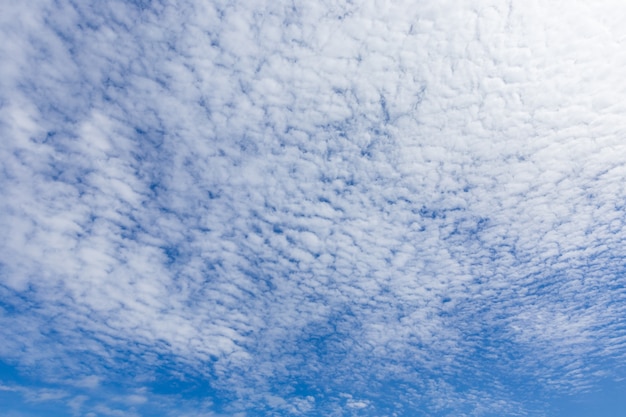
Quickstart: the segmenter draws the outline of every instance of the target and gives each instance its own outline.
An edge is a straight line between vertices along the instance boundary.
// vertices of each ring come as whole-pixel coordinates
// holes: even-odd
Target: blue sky
[[[37,0],[0,5],[0,300],[0,402],[5,416],[147,417],[272,416],[499,416],[564,417],[619,416],[626,407],[626,163],[626,27],[626,6],[616,1],[322,1],[109,1]]]

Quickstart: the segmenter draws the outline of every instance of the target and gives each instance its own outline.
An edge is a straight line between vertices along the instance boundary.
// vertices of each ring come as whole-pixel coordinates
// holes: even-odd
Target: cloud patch
[[[178,401],[209,413],[285,415],[362,413],[397,415],[413,410],[436,415],[540,414],[528,391],[541,398],[585,392],[602,378],[621,378],[624,355],[624,177],[623,64],[623,8],[608,1],[587,4],[483,1],[433,5],[398,2],[331,3],[157,1],[86,3],[41,0],[28,7],[10,6],[0,21],[0,32],[6,41],[0,48],[0,189],[0,310],[1,360],[63,390],[67,408],[103,415],[141,415],[158,401],[170,406]],[[196,381],[183,393],[158,400],[158,378],[165,375],[173,381]],[[101,402],[90,397],[116,382],[131,391]],[[196,394],[195,385],[206,387],[206,397]]]

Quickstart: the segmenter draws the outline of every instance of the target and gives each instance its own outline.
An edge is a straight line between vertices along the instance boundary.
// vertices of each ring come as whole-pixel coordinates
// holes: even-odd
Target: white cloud
[[[355,390],[351,408],[374,404],[372,381],[392,381],[428,389],[428,396],[405,393],[403,402],[427,409],[447,409],[456,403],[470,410],[522,412],[511,387],[469,394],[454,384],[493,359],[498,367],[476,378],[505,385],[507,370],[515,369],[565,393],[589,386],[605,362],[618,364],[624,359],[623,296],[624,116],[624,8],[614,2],[483,2],[417,4],[405,1],[352,3],[220,2],[202,5],[193,1],[103,4],[39,1],[28,7],[10,6],[0,21],[0,85],[0,189],[0,290],[1,358],[39,369],[51,381],[73,376],[82,388],[97,388],[125,358],[138,368],[155,366],[158,355],[173,355],[185,369],[203,368],[211,385],[237,397],[233,412],[260,406],[305,413],[324,406],[323,396],[292,394],[287,386],[294,380],[339,392],[349,385]],[[104,403],[97,412],[110,415],[123,411]],[[487,394],[494,410],[482,410]]]

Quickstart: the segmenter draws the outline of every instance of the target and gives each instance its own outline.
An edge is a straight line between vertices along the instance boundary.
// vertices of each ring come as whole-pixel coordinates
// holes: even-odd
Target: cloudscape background
[[[626,405],[626,228],[626,5],[617,1],[445,1],[141,0],[131,1],[0,1],[0,400],[6,416],[598,416],[619,416]]]

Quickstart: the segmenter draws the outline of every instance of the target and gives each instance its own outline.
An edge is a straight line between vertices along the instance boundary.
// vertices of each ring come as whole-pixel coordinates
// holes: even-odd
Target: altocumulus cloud
[[[626,376],[625,280],[626,136],[626,27],[626,7],[617,1],[325,1],[104,1],[36,0],[0,6],[0,89],[0,360],[7,371],[0,384],[0,396],[29,416],[42,406],[86,416],[207,415],[427,415],[431,416],[544,415],[551,397],[590,391],[601,382]]]

